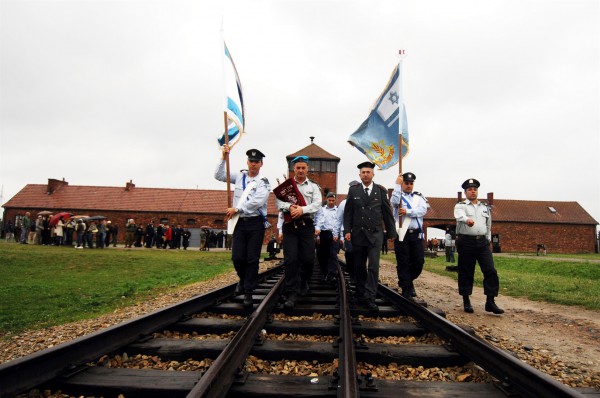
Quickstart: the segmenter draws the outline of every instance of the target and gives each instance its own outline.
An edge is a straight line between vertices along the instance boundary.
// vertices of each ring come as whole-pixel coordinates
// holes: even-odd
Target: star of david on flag
[[[244,132],[245,118],[245,114],[241,83],[235,65],[225,42],[223,42],[224,46],[224,59],[223,63],[225,91],[225,102],[224,109],[227,115],[228,125],[228,134],[229,146],[232,147],[238,142]],[[219,145],[222,146],[225,144],[225,132],[218,139]]]
[[[368,157],[370,161],[376,164],[379,168],[384,170],[397,164],[399,160],[399,137],[400,131],[402,136],[402,159],[409,153],[409,143],[406,110],[402,100],[401,73],[399,64],[394,70],[383,92],[375,102],[368,117],[349,138],[348,142]],[[403,112],[400,118],[400,108]]]

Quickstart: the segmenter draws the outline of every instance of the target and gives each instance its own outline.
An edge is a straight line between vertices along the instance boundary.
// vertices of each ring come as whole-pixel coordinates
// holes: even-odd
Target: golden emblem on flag
[[[386,145],[383,139],[375,143],[373,140],[370,144],[370,148],[366,153],[369,158],[374,163],[381,167],[387,163],[391,160],[394,154],[394,145]]]

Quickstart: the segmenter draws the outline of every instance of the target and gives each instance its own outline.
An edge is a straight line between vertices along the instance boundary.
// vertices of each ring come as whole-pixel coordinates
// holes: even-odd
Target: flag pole
[[[224,112],[224,133],[225,145],[229,145],[228,123],[227,108],[227,92],[225,80],[224,65],[225,63],[223,51],[225,50],[224,29],[223,27],[224,21],[224,16],[222,16],[221,29],[220,28],[221,38],[221,42],[223,46],[221,53],[222,70],[224,97],[225,104],[223,114]],[[226,163],[226,175],[227,197],[227,208],[231,208],[232,204],[230,182],[230,173],[229,150],[225,155],[224,159]]]
[[[231,192],[230,181],[230,168],[229,155],[229,151],[225,153],[226,171],[226,175],[227,197],[227,208],[231,208],[232,206]],[[224,111],[224,129],[225,145],[227,146],[229,145],[228,128],[228,122],[227,113],[228,112]]]
[[[403,142],[402,131],[404,118],[403,120],[404,108],[403,99],[403,95],[400,96],[399,111],[399,124],[398,122],[399,129],[398,133],[399,145],[399,163],[398,161],[399,169],[399,174],[402,175]],[[398,66],[399,76],[399,80],[402,78],[401,70],[402,62],[405,52],[405,50],[399,50]],[[402,81],[398,81],[400,90],[402,87]]]
[[[404,118],[403,119],[404,110],[403,95],[400,95],[399,112],[399,124],[398,122],[399,129],[398,133],[399,145],[399,159],[398,163],[399,167],[399,175],[402,175],[403,148],[403,138],[402,133]],[[402,81],[400,80],[402,77],[401,70],[402,61],[405,51],[401,49],[398,55],[398,74],[399,72],[398,80],[399,78],[398,85],[401,91],[402,89]],[[398,216],[399,223],[399,227],[402,228],[403,220],[403,216]],[[402,201],[400,201],[400,209],[402,206]]]

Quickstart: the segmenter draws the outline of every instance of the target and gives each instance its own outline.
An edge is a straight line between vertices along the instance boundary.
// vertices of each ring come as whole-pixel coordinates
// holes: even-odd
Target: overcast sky
[[[356,165],[367,158],[346,142],[367,116],[398,60],[397,51],[404,48],[403,81],[410,139],[410,153],[403,161],[403,170],[416,173],[416,189],[431,197],[455,197],[463,180],[472,177],[481,180],[481,196],[493,191],[496,199],[577,201],[600,222],[600,115],[599,88],[600,16],[598,0],[539,1],[525,0],[484,1],[480,0],[251,1],[60,1],[0,0],[1,181],[5,203],[28,183],[46,184],[48,178],[66,179],[71,185],[123,186],[131,179],[139,187],[226,189],[212,175],[220,154],[215,138],[222,132],[223,87],[221,57],[221,24],[245,91],[247,133],[232,151],[233,169],[245,167],[245,150],[256,147],[266,154],[263,171],[272,182],[286,172],[285,156],[310,144],[309,135],[324,149],[340,158],[338,190],[346,193],[348,181],[359,178]],[[397,174],[397,168],[376,172],[375,181],[391,187]]]

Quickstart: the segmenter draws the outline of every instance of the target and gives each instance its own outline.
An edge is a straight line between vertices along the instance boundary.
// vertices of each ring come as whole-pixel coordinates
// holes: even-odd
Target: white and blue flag
[[[402,96],[402,82],[400,64],[394,70],[383,92],[376,101],[368,117],[350,137],[348,142],[367,156],[370,161],[374,163],[381,169],[387,169],[397,164],[399,160],[399,137],[400,131],[402,136],[402,159],[406,156],[409,150],[409,145],[406,112]],[[402,109],[402,117],[399,116]]]
[[[235,65],[227,47],[224,41],[224,58],[223,62],[225,94],[225,104],[224,109],[227,115],[228,127],[228,134],[229,146],[232,147],[238,142],[244,132],[245,118],[245,114],[241,83]],[[218,139],[219,145],[222,146],[225,144],[225,134],[223,133]]]

